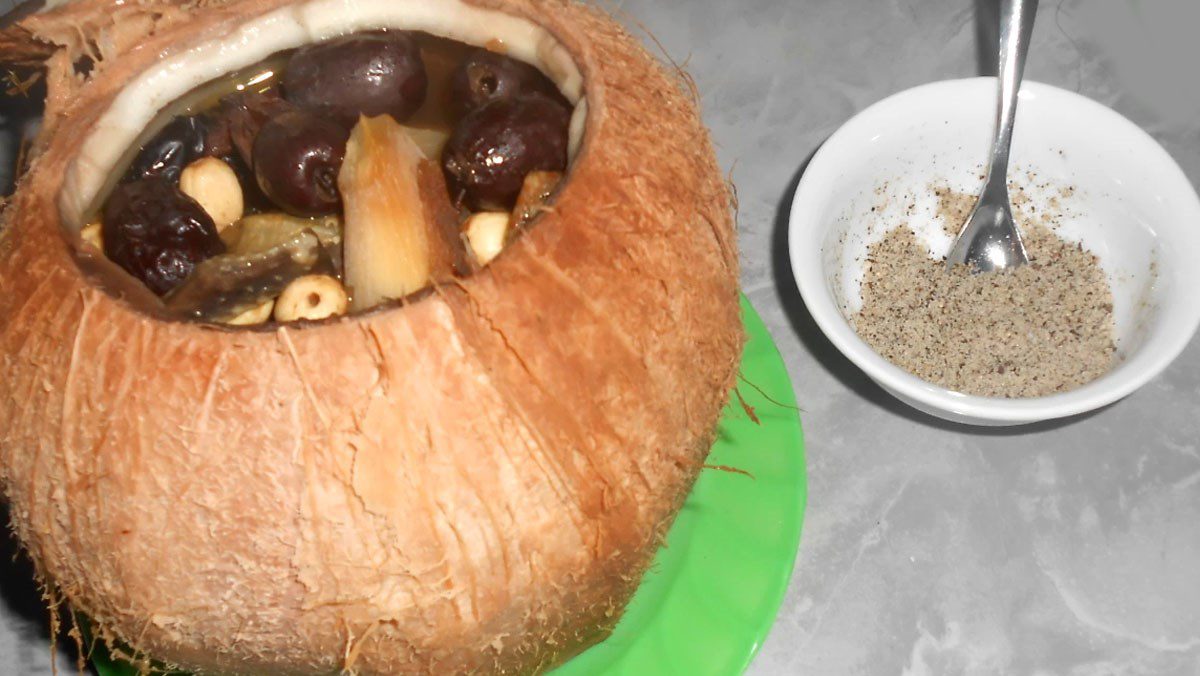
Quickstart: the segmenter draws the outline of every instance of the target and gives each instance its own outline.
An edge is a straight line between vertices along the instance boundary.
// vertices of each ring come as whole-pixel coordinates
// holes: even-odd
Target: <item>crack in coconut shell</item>
[[[582,144],[549,210],[488,267],[396,307],[291,329],[225,331],[154,316],[117,285],[95,286],[94,261],[77,264],[57,200],[91,130],[121,92],[163,54],[176,56],[272,12],[310,6],[286,0],[234,0],[215,6],[159,5],[108,31],[118,36],[85,81],[74,74],[71,47],[48,59],[52,114],[36,145],[36,157],[5,215],[8,225],[0,235],[0,457],[0,483],[13,509],[13,526],[47,585],[96,623],[100,641],[126,643],[132,652],[210,673],[327,673],[347,666],[360,673],[528,672],[549,668],[603,638],[614,625],[700,471],[736,373],[742,343],[730,199],[694,103],[671,73],[599,9],[549,0],[444,1],[428,7],[502,12],[542,26],[585,75],[587,122]],[[84,0],[69,16],[105,27],[107,3]],[[23,26],[66,26],[70,21],[47,14]],[[511,45],[532,60],[538,49]]]

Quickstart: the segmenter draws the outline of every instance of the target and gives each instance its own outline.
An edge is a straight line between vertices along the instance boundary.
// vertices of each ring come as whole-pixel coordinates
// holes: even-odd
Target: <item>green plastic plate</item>
[[[806,479],[801,426],[788,373],[763,323],[746,298],[742,299],[743,317],[748,336],[738,390],[759,421],[755,423],[735,395],[725,411],[708,465],[725,467],[704,470],[670,532],[666,542],[611,637],[552,672],[552,676],[647,675],[730,676],[744,671],[769,631],[786,590],[798,548],[806,496]],[[92,656],[99,676],[130,676],[136,673],[129,665],[111,660],[104,653]],[[752,476],[727,470],[734,467]]]

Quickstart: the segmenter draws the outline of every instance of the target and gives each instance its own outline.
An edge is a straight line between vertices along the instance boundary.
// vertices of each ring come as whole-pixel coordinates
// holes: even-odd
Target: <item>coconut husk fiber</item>
[[[104,262],[81,258],[58,206],[65,175],[94,126],[126,84],[166,55],[185,54],[256,16],[300,3],[283,0],[124,4],[87,0],[31,17],[0,31],[0,60],[44,60],[49,93],[45,122],[0,231],[0,486],[11,506],[12,525],[48,588],[89,619],[98,635],[142,655],[201,673],[258,674],[533,672],[553,666],[604,638],[615,624],[701,469],[735,376],[742,344],[735,235],[728,192],[692,96],[681,80],[608,16],[593,7],[554,0],[480,0],[466,5],[494,9],[541,24],[569,51],[583,75],[588,109],[584,141],[552,206],[484,270],[394,307],[317,323],[237,331],[166,318]],[[93,62],[86,76],[74,67],[83,56]]]

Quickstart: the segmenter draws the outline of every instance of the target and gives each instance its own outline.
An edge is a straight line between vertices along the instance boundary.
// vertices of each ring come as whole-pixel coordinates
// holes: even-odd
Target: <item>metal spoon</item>
[[[1019,90],[1028,47],[1039,0],[1000,0],[1001,26],[999,44],[999,95],[995,136],[984,183],[976,203],[946,260],[948,268],[958,264],[967,264],[976,272],[1010,269],[1028,263],[1028,256],[1012,215],[1006,177]]]

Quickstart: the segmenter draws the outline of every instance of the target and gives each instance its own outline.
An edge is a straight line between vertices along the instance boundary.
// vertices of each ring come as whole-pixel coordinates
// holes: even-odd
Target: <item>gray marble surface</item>
[[[1200,340],[1193,343],[1172,369],[1126,400],[1082,419],[1008,431],[957,427],[923,416],[894,401],[839,355],[815,328],[795,290],[786,259],[786,212],[802,165],[824,139],[855,112],[891,93],[927,81],[980,74],[989,68],[979,46],[995,28],[976,16],[993,5],[988,0],[631,0],[603,3],[637,31],[648,30],[695,76],[720,155],[738,185],[744,288],[772,330],[794,381],[806,428],[810,491],[803,540],[791,586],[774,628],[753,665],[751,674],[847,674],[1200,675]],[[1193,0],[1044,0],[1040,11],[1026,76],[1094,97],[1132,118],[1162,142],[1195,182],[1200,181],[1200,57],[1192,35],[1200,21],[1200,4]],[[25,569],[2,558],[0,576],[0,673],[48,674],[50,654],[43,620]]]

